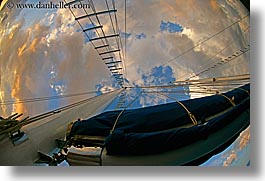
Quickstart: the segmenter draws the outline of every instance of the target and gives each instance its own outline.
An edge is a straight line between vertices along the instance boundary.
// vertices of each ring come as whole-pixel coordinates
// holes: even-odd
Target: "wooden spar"
[[[89,17],[100,15],[104,14],[109,13],[117,12],[117,10],[115,9],[112,10],[102,11],[90,14],[84,15],[85,16],[76,17],[75,20],[78,20],[83,19]]]
[[[250,74],[244,74],[244,75],[228,76],[223,77],[209,78],[194,80],[178,81],[174,82],[175,84],[192,83],[207,83],[220,82],[235,81],[250,80]]]
[[[113,57],[104,57],[106,58],[102,58],[102,60],[106,60],[113,59]]]
[[[109,45],[103,45],[101,46],[95,47],[95,49],[106,48],[104,47],[109,47]]]
[[[104,27],[102,26],[93,26],[95,27],[91,27],[83,30],[83,32],[84,32],[97,29],[102,28]]]
[[[111,62],[104,63],[108,65],[111,64],[121,63],[123,61],[115,61]]]
[[[105,52],[99,53],[99,55],[103,55],[111,53],[119,52],[121,50],[119,49],[115,50],[113,50]]]
[[[104,36],[90,39],[90,41],[94,41],[104,39],[106,39],[119,36],[119,34],[114,34],[112,35]]]

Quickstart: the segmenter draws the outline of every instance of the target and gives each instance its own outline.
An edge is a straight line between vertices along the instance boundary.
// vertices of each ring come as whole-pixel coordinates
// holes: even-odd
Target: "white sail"
[[[6,135],[3,139],[3,135],[1,135],[0,143],[1,147],[0,152],[0,163],[3,165],[31,165],[39,158],[38,152],[48,153],[52,151],[56,146],[55,139],[63,139],[66,133],[68,124],[79,119],[83,119],[97,114],[103,111],[106,106],[121,92],[119,90],[103,95],[85,100],[80,104],[76,105],[70,109],[60,111],[52,112],[42,118],[22,127],[21,131],[25,132],[25,133],[28,138],[21,143],[15,145],[11,141]]]

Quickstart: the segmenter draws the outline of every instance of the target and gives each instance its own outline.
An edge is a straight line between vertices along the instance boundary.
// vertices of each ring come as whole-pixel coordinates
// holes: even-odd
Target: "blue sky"
[[[134,102],[130,107],[130,109],[133,108],[138,108],[160,104],[163,104],[176,101],[173,99],[171,99],[161,95],[153,93],[148,93],[141,94],[142,91],[148,92],[149,91],[157,91],[161,90],[166,91],[177,91],[180,93],[165,93],[163,94],[168,95],[171,97],[176,98],[180,100],[186,100],[190,98],[188,94],[185,94],[185,93],[187,89],[187,86],[185,90],[184,87],[169,88],[157,89],[142,89],[137,85],[133,83],[133,85],[137,88],[133,89],[128,89],[126,92],[125,106],[130,104],[135,98],[137,98]],[[146,74],[142,75],[142,78],[143,82],[142,86],[154,86],[169,85],[171,81],[172,82],[176,81],[176,77],[175,79],[172,68],[169,66],[159,66],[152,68],[151,71]],[[119,98],[119,96],[111,105],[107,107],[107,110],[115,109]],[[97,90],[101,90],[104,86],[100,84],[97,85]]]
[[[140,39],[138,40],[146,38],[147,35],[144,33],[140,33],[142,34],[137,34],[136,37],[136,39]]]
[[[167,22],[162,20],[160,25],[160,29],[163,33],[163,31],[168,31],[170,33],[181,33],[183,31],[183,27],[180,25],[179,24],[168,21]]]
[[[84,39],[85,43],[91,42],[88,40],[96,37],[96,31],[94,30],[88,30],[90,31],[86,31],[86,35],[84,32]],[[87,23],[83,28],[83,29],[87,29],[95,27],[95,25],[90,23]],[[79,29],[78,28],[77,32],[83,33],[83,30]]]

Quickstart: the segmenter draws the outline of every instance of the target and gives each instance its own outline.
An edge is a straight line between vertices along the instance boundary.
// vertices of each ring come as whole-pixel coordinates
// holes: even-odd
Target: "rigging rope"
[[[188,109],[184,104],[175,98],[169,96],[161,93],[157,93],[160,94],[171,99],[176,101],[176,103],[177,103],[186,111],[189,116],[191,120],[194,125],[197,125],[198,123],[195,117]]]
[[[124,25],[125,33],[124,44],[125,42],[124,49],[124,62],[122,63],[124,63],[123,67],[124,65],[124,73],[125,77],[123,78],[127,79],[127,70],[126,66],[127,52],[127,40],[126,36],[127,32],[127,0],[125,0],[124,3],[125,8],[123,9],[125,9],[124,12]]]
[[[110,134],[112,134],[115,129],[120,117],[121,117],[121,116],[126,110],[128,108],[139,98],[142,93],[141,91],[138,96],[134,97],[136,98],[134,99],[121,111],[117,117],[111,130],[110,129]]]
[[[229,87],[234,88],[234,86],[240,86],[243,84],[249,83],[250,81],[250,74],[242,74],[244,75],[228,76],[222,77],[210,78],[195,80],[179,81],[179,83],[185,83],[185,82],[190,86],[194,86],[210,92],[213,91],[214,91],[218,94],[220,92],[220,88]],[[209,86],[215,87],[219,87],[218,90],[212,90]],[[206,86],[208,87],[205,87]]]
[[[239,86],[250,82],[250,74],[241,74],[243,75],[229,76],[217,77],[213,78],[209,78],[193,80],[179,81],[173,82],[173,84],[165,85],[155,85],[143,86],[129,87],[126,88],[130,89],[156,89],[154,88],[160,89],[175,88],[179,87],[192,86],[200,86],[204,89],[208,89],[201,86],[214,86],[220,87],[221,86],[226,87],[235,86]]]
[[[250,80],[250,74],[241,74],[239,75],[227,76],[219,77],[209,78],[197,79],[181,81],[176,81],[172,83],[177,84],[181,84],[188,83],[186,84],[193,83],[216,83],[220,82],[235,81],[241,81]]]
[[[231,62],[237,58],[244,54],[250,50],[249,48],[244,49],[246,50],[242,50],[240,54],[230,56],[227,58],[223,60],[221,60],[221,62],[214,65],[198,73],[197,73],[194,75],[188,78],[189,79],[196,77],[202,74],[206,74],[205,73],[215,69],[219,66],[219,67]]]
[[[228,44],[227,42],[226,46],[219,51],[213,56],[206,60],[206,61],[210,61],[212,60],[227,49],[227,47],[228,49],[233,42],[234,44],[236,39],[237,41],[237,38],[232,39]],[[219,65],[224,63],[225,58],[220,61],[216,62],[213,63],[211,61],[209,64],[203,65],[201,71],[198,72],[200,72],[208,68]],[[179,78],[178,79],[178,80],[182,80],[184,77],[187,81],[188,80],[197,76],[197,74],[195,74],[195,75],[188,78],[185,78],[190,74],[188,73],[184,75]],[[242,31],[244,32],[248,31],[250,27],[249,26],[244,30]],[[235,51],[238,52],[238,51],[239,50]]]
[[[90,94],[94,94],[99,92],[97,91],[93,91],[89,92],[80,93],[72,94],[62,95],[56,96],[38,97],[26,99],[22,99],[18,101],[8,101],[0,102],[0,105],[10,105],[24,103],[28,103],[37,102],[53,100],[69,98],[73,97],[82,96]]]
[[[175,94],[179,94],[177,93],[181,94],[177,96],[179,97],[180,96],[185,96],[185,97],[188,95],[181,95],[187,92],[181,91],[172,91],[164,90],[160,90],[158,91],[145,91],[142,93],[147,94],[162,93]],[[189,91],[189,93],[191,93],[195,94],[193,93],[197,94],[195,93],[200,94],[204,94],[211,95],[217,93],[215,92],[214,92],[210,93],[212,92],[200,91]]]
[[[77,22],[82,30],[85,34],[88,39],[90,39],[90,38],[86,31],[85,30],[85,29],[79,21],[78,19],[77,21],[77,17],[73,11],[70,7],[69,5],[69,9],[71,13],[74,17]],[[94,48],[96,47],[92,41],[91,43]],[[69,3],[65,0],[64,1],[66,4]],[[94,49],[98,52],[96,53],[101,53],[96,49]],[[97,29],[96,30],[96,31],[99,36]],[[91,20],[90,20],[91,22],[91,24],[93,24]],[[90,19],[90,17],[88,18]]]
[[[175,60],[176,60],[192,50],[198,47],[206,42],[220,34],[226,30],[232,27],[241,21],[250,16],[248,15],[250,14],[247,15],[242,18],[241,18],[225,28],[221,30],[209,37],[202,41],[190,48],[183,52],[179,55],[173,58],[172,58],[168,61],[161,66],[164,66],[170,63]]]
[[[122,42],[119,34],[115,33],[119,32],[119,28],[116,14],[115,3],[113,0],[112,2],[114,10],[110,10],[109,4],[107,0],[105,0],[105,1],[108,11],[103,12],[109,14],[109,17],[113,31],[113,33],[115,34],[106,36],[103,26],[99,17],[98,14],[104,14],[101,12],[97,12],[94,4],[92,0],[89,1],[90,5],[91,10],[92,8],[93,14],[89,14],[87,10],[82,6],[83,7],[83,11],[85,15],[76,17],[76,15],[70,7],[69,5],[69,9],[70,11],[81,28],[84,33],[107,67],[110,72],[110,73],[115,79],[122,88],[124,86],[124,67],[123,69],[124,64],[124,60],[121,55],[121,51],[123,54]],[[85,29],[83,25],[81,24],[80,20],[85,18],[88,19],[93,26],[91,29]],[[95,31],[97,35],[97,38],[93,38],[89,37],[87,30],[91,31]],[[112,49],[110,48],[114,46],[114,44],[110,44],[108,38],[112,38],[113,36],[115,39],[115,45],[117,49],[117,50]],[[115,28],[112,15],[111,16],[111,12],[114,12],[115,14],[114,18],[116,22],[116,30]],[[95,40],[100,40],[102,44],[97,46],[96,45],[93,41],[97,41]],[[114,53],[115,53],[118,52],[120,61],[116,60],[113,60],[116,58]],[[81,1],[73,1],[68,3],[77,3],[79,2],[80,6],[84,4]],[[95,22],[89,17],[93,15],[96,18]],[[106,49],[106,51],[102,53],[102,49]],[[120,70],[122,70],[123,74],[119,74]],[[123,64],[122,66],[118,63],[122,62]],[[107,58],[106,55],[111,55]],[[63,1],[67,4],[66,0]],[[100,29],[101,33],[97,30]],[[107,60],[111,60],[109,61],[107,63]],[[119,36],[119,39],[116,37]]]
[[[113,31],[114,35],[117,30],[118,32],[119,31],[117,24],[118,23],[117,20],[116,12],[114,12],[115,14],[116,27],[116,31],[115,32],[115,28],[113,22],[112,17],[110,13],[110,12],[109,13],[109,14],[112,26],[114,33]],[[116,42],[118,50],[119,50],[123,51],[123,49],[120,49],[119,40],[118,42],[117,37],[115,37]],[[124,83],[124,78],[122,78],[122,80],[116,78],[116,79],[120,84],[121,82],[119,81],[122,81],[121,87],[123,87]],[[107,0],[105,0],[108,11],[109,11],[111,10],[109,8],[109,6]],[[96,13],[96,18],[99,24],[101,24],[99,18],[97,14]],[[102,32],[104,37],[106,37],[105,33],[103,29],[103,27],[101,27]],[[119,51],[119,56],[120,60],[124,60],[123,59],[121,55],[121,52]],[[105,38],[105,42],[106,41],[109,46],[111,44],[109,43],[107,38]],[[95,14],[96,12],[96,10],[93,4],[93,10]],[[113,1],[113,9],[115,9],[115,4]],[[93,1],[91,0],[92,5],[93,3]],[[120,38],[120,35],[119,36]]]
[[[112,27],[114,34],[118,33],[119,31],[119,27],[117,23],[117,19],[116,12],[114,12],[115,17],[116,29],[115,29],[112,16],[111,15],[109,5],[108,0],[105,0],[106,5],[109,12],[109,14],[108,12],[110,18]],[[122,44],[120,48],[120,43],[121,43],[120,38],[120,36],[116,37],[115,38],[116,42],[119,50],[120,49],[121,49],[123,53],[123,51]],[[114,0],[113,2],[112,0],[113,9],[116,9],[115,6]],[[119,55],[121,61],[122,59],[121,52],[119,51]],[[119,40],[120,42],[119,44]]]
[[[239,88],[235,88],[241,90],[245,92],[250,96],[250,92],[242,88],[238,87]]]
[[[124,77],[122,81],[123,81],[123,86],[125,83],[126,75],[125,70],[126,72],[125,61],[125,55],[123,45],[121,38],[121,36],[117,36],[119,37],[116,37],[116,41],[118,46],[118,49],[121,49],[121,52],[119,52],[119,54],[120,60],[124,60],[122,61],[123,67],[123,73]],[[115,25],[116,25],[116,31],[118,31],[120,35],[120,29],[118,22],[117,14],[118,13],[114,12]],[[115,1],[113,0],[112,1],[113,10],[114,9],[116,9]],[[122,51],[123,58],[122,59],[121,53]],[[106,2],[108,1],[106,0],[105,0]],[[114,25],[112,25],[113,26],[114,28]],[[118,40],[119,38],[119,42]]]
[[[225,98],[231,103],[234,108],[236,105],[233,99],[234,97],[232,99],[227,96],[223,94],[216,94],[219,95]]]
[[[3,134],[5,134],[13,131],[18,130],[23,126],[40,120],[54,115],[68,110],[86,103],[98,97],[99,96],[95,96],[72,104],[56,109],[55,110],[44,113],[30,118],[27,117],[18,122],[19,123],[13,126],[14,127],[9,127],[0,131],[0,135]],[[120,90],[121,89],[119,89],[106,93],[102,94],[104,95],[108,95],[107,94],[113,93]],[[14,119],[14,116],[12,116],[12,119]],[[21,115],[22,114],[18,115],[21,116]]]
[[[116,108],[115,107],[116,111],[118,109],[123,108],[124,104],[125,104],[126,94],[126,89],[125,89],[121,92]]]

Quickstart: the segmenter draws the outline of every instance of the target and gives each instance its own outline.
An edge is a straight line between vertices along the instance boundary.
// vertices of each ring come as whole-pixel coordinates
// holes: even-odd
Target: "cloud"
[[[154,87],[155,88],[142,89],[141,87],[168,85],[176,81],[172,68],[169,66],[156,66],[149,71],[144,73],[146,71],[139,69],[138,72],[143,75],[138,81],[130,82],[135,88],[131,89],[127,89],[126,94],[125,105],[129,105],[133,100],[134,102],[132,108],[139,107],[137,108],[163,104],[176,101],[175,98],[179,100],[185,100],[189,99],[189,94],[187,94],[187,87],[164,88]],[[104,81],[97,85],[98,91],[100,96],[103,92],[107,90],[111,90],[111,87],[118,87],[114,85],[112,80],[112,82],[108,81]],[[164,93],[159,94],[160,90]]]
[[[109,75],[104,64],[99,58],[94,49],[88,44],[84,44],[84,37],[82,33],[76,32],[77,27],[74,21],[69,21],[69,14],[68,10],[59,10],[56,14],[56,21],[51,25],[47,26],[47,22],[53,20],[55,15],[53,13],[48,16],[43,15],[45,18],[38,23],[31,25],[26,29],[24,28],[25,22],[23,16],[14,22],[9,24],[1,33],[0,48],[1,46],[1,65],[0,69],[1,73],[0,77],[1,101],[19,101],[28,98],[41,97],[54,95],[55,92],[58,95],[85,92],[95,90],[95,85],[103,79],[109,79]],[[14,112],[23,113],[30,116],[45,112],[49,109],[50,102],[40,102],[42,103],[16,104],[13,106],[1,105],[0,115],[7,116]],[[63,100],[58,106],[79,100],[88,96],[85,96]],[[53,76],[49,75],[53,71]]]
[[[220,153],[214,156],[202,165],[205,166],[246,166],[250,159],[250,127],[247,128],[247,129],[243,131],[240,135],[235,141],[232,145],[230,145],[227,149]]]
[[[204,1],[194,1],[190,0],[184,1],[173,1],[169,0],[161,1],[146,2],[138,1],[131,1],[127,3],[127,17],[130,21],[127,20],[127,36],[122,36],[127,42],[126,46],[127,50],[126,60],[127,78],[130,82],[136,85],[144,85],[143,75],[146,75],[156,66],[166,65],[172,68],[175,80],[184,80],[203,70],[204,70],[219,62],[223,59],[246,47],[249,41],[249,32],[246,31],[249,24],[249,18],[245,18],[244,20],[199,46],[196,45],[229,26],[240,18],[245,17],[247,13],[238,2],[233,3],[224,1],[220,2]],[[206,72],[194,78],[204,78],[243,74],[249,73],[249,53],[246,54],[226,64]],[[141,39],[141,42],[133,37],[142,33],[146,35],[145,39]],[[123,23],[124,12],[120,12],[121,27],[124,27]],[[191,94],[191,98],[205,96],[206,94]],[[117,7],[123,7],[122,3]],[[191,48],[196,46],[193,50]]]
[[[37,48],[43,46],[42,35],[47,33],[48,28],[43,26],[36,26],[29,29],[25,31],[21,30],[24,21],[22,20],[13,26],[12,25],[10,32],[2,36],[2,40],[0,43],[3,52],[1,62],[1,90],[5,92],[3,100],[7,101],[14,100],[18,101],[22,99],[30,98],[35,97],[36,93],[34,92],[41,89],[38,89],[43,87],[40,85],[35,85],[35,83],[39,77],[37,73],[39,67],[36,66],[36,63],[41,55],[41,52]],[[33,111],[40,108],[41,110],[42,105],[35,105],[29,109],[25,107],[21,104],[17,104],[12,108],[5,109],[4,115],[9,115],[13,112],[25,113],[26,115],[30,113],[29,110]],[[10,38],[10,34],[12,34],[12,41],[7,40]],[[36,74],[34,77],[32,73]]]
[[[158,66],[160,67],[156,67],[152,68],[151,72],[147,73],[149,74],[142,75],[142,79],[144,82],[143,86],[144,84],[145,86],[150,85],[158,85],[156,86],[163,85],[168,85],[170,81],[171,82],[172,82],[176,81],[175,77],[174,77],[172,68],[168,66],[162,67],[164,66]]]
[[[152,66],[166,63],[173,58],[179,55],[215,33],[225,28],[241,17],[245,16],[246,12],[236,3],[232,4],[227,2],[197,1],[168,1],[156,1],[148,2],[132,1],[128,3],[127,12],[130,19],[127,25],[128,32],[137,34],[144,32],[147,37],[145,41],[137,42],[133,40],[127,42],[127,50],[130,50],[127,55],[127,67],[140,65],[147,69]],[[215,62],[233,53],[234,46],[241,47],[245,46],[244,38],[245,40],[249,33],[240,32],[240,27],[236,26],[224,32],[222,35],[221,35],[189,52],[182,57],[168,63],[177,73],[174,77],[178,78],[184,72],[183,76],[195,72],[204,65],[209,63],[209,59],[215,55],[221,49],[227,46],[232,39],[236,39],[234,44],[233,42],[227,50],[211,61]],[[226,74],[237,74],[244,66],[237,66],[237,68],[227,71],[217,70],[217,74],[221,75]],[[233,67],[240,62],[245,62],[239,59],[229,65]],[[129,80],[134,80],[140,78],[130,73],[133,77],[128,77]],[[163,30],[163,35],[159,31]],[[132,72],[136,72],[134,67]],[[182,69],[187,66],[186,70]],[[244,21],[246,25],[248,21]],[[234,32],[238,32],[236,35]],[[248,69],[243,68],[247,71]],[[156,11],[151,10],[156,9]]]
[[[229,26],[234,22],[248,14],[239,1],[229,1],[159,0],[145,1],[139,0],[127,1],[127,15],[125,15],[124,1],[118,0],[116,5],[119,24],[116,31],[122,35],[123,49],[126,41],[126,77],[129,85],[135,86],[152,84],[156,85],[167,84],[172,81],[185,79],[212,64],[218,62],[249,44],[249,17],[199,46],[196,45]],[[97,90],[97,95],[119,87],[110,74],[106,66],[83,34],[74,18],[68,9],[52,10],[39,10],[15,9],[11,11],[5,8],[0,10],[0,101],[17,101],[29,98],[67,94],[85,92]],[[27,116],[32,116],[81,99],[87,98],[88,95],[69,99],[26,104],[6,105],[0,105],[0,115],[5,117],[15,112],[23,113]],[[249,52],[231,62],[195,78],[233,75],[249,73]],[[173,101],[160,95],[146,93],[139,97],[131,107],[138,107],[154,105]],[[248,146],[249,135],[244,135],[245,139],[241,139],[232,148],[242,154],[244,149]],[[108,16],[100,16],[105,33],[110,35],[113,30]],[[239,154],[230,151],[223,156],[222,163],[234,163]],[[126,93],[126,104],[137,98],[141,91],[140,87]],[[174,90],[181,92],[182,98],[178,93],[169,95],[180,99],[188,99],[190,95],[185,94],[186,87]],[[105,1],[93,1],[98,11],[106,10]],[[82,20],[81,23],[85,28],[93,25],[89,22]],[[79,15],[85,15],[79,10],[74,10]],[[96,32],[91,31],[89,36],[94,37]],[[125,32],[125,18],[127,23]],[[20,0],[11,0],[15,3]]]
[[[250,145],[250,127],[247,128],[247,129],[242,132],[233,145],[231,145],[229,149],[228,149],[222,154],[223,160],[224,158],[223,165],[224,166],[229,166],[238,164],[241,165],[246,165],[246,164],[250,159],[249,150],[248,149]],[[247,149],[248,151],[246,151]]]
[[[140,100],[140,104],[144,106],[150,106],[159,104],[163,104],[169,102],[173,102],[177,100],[175,99],[182,100],[189,99],[189,95],[187,95],[184,87],[166,88],[161,88],[156,88],[143,90],[149,95],[145,95],[141,96]],[[169,66],[159,66],[152,68],[152,70],[146,74],[142,75],[142,78],[143,82],[141,86],[153,86],[170,85],[171,83],[176,81],[172,68]],[[156,92],[160,92],[160,91],[164,92],[162,94],[152,93],[147,93],[152,91]],[[170,92],[175,92],[173,93],[168,93]]]
[[[181,54],[213,34],[223,29],[247,14],[239,4],[228,1],[217,2],[207,1],[194,1],[188,0],[182,1],[164,0],[144,1],[136,0],[127,2],[127,32],[125,32],[124,1],[116,1],[117,12],[121,36],[124,44],[126,38],[126,62],[127,78],[130,84],[141,85],[145,84],[144,75],[148,75],[158,67],[169,67],[172,71],[168,74],[175,79],[186,78],[207,66],[211,62],[217,62],[233,53],[238,48],[244,47],[249,41],[249,31],[242,31],[247,28],[249,23],[248,18],[213,39],[177,58]],[[112,80],[107,68],[101,60],[97,53],[79,30],[80,28],[68,9],[47,11],[38,11],[35,19],[31,16],[31,21],[23,19],[31,15],[30,11],[15,10],[8,14],[2,14],[0,47],[1,51],[1,100],[10,100],[46,96],[54,93],[63,94],[87,91],[96,89],[96,85],[100,84],[108,89],[115,88],[116,84],[112,84]],[[249,72],[249,56],[245,55],[228,64],[202,76],[211,76],[234,75]],[[25,104],[21,110],[31,115],[46,110],[47,105],[39,106]],[[104,30],[108,33],[112,32],[111,23],[107,18],[101,17],[104,23]],[[15,109],[7,107],[1,109],[1,114],[9,115]],[[94,3],[98,10],[104,10],[106,6],[98,1]],[[84,27],[90,27],[89,22],[81,22]],[[217,56],[217,52],[225,47],[229,47]],[[74,98],[63,102],[68,103],[78,99]],[[51,71],[55,71],[54,77],[49,76]],[[166,31],[161,31],[161,24],[163,26]],[[95,32],[91,32],[94,38]]]

